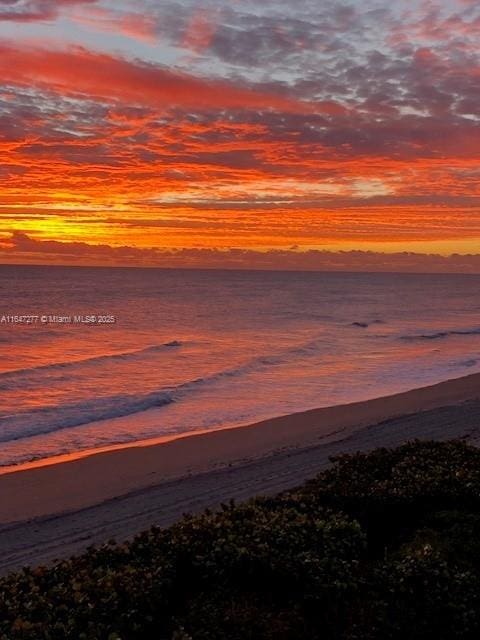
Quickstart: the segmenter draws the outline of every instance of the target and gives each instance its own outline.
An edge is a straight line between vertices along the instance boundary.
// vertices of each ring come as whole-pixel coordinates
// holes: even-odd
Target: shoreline
[[[274,495],[299,485],[327,467],[332,456],[384,447],[395,447],[409,440],[420,439],[448,440],[460,438],[480,447],[480,374],[473,374],[434,385],[373,400],[284,416],[245,427],[238,427],[180,439],[168,443],[113,451],[53,465],[0,476],[0,575],[29,566],[47,564],[84,551],[92,544],[101,544],[113,538],[121,542],[152,526],[167,526],[181,518],[184,513],[196,513],[233,500],[242,501],[257,495]]]
[[[233,467],[283,451],[340,441],[365,427],[398,417],[480,399],[480,374],[476,373],[425,387],[365,401],[310,410],[269,419],[249,425],[187,434],[128,444],[118,447],[80,452],[54,459],[48,459],[14,467],[5,467],[0,473],[0,525],[30,520],[78,510],[165,482],[226,467]]]
[[[406,398],[411,394],[421,393],[426,402],[425,408],[437,406],[436,399],[431,399],[432,405],[427,398],[429,391],[434,392],[441,385],[447,393],[446,399],[450,397],[454,400],[460,401],[461,393],[456,383],[464,381],[468,384],[478,376],[480,390],[480,372],[461,376],[395,393],[347,403],[298,411],[292,413],[275,416],[247,423],[206,429],[198,429],[143,439],[110,444],[93,448],[80,449],[69,453],[64,453],[17,463],[0,466],[0,483],[3,476],[59,465],[67,464],[98,455],[109,454],[131,449],[155,447],[169,444],[173,442],[224,432],[264,427],[273,423],[280,425],[297,417],[300,421],[304,418],[310,421],[310,417],[325,418],[321,414],[325,412],[325,417],[338,411],[339,413],[348,408],[360,408],[365,405],[372,403],[404,401],[408,403],[413,398]],[[320,435],[320,438],[329,438],[346,429],[344,425],[340,429]],[[465,399],[470,399],[471,392],[469,387],[466,392]],[[306,425],[309,430],[311,425]]]

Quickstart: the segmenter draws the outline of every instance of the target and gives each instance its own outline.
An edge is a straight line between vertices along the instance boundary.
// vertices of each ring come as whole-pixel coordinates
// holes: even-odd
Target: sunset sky
[[[476,0],[322,0],[204,0],[0,0],[0,262],[21,263],[334,268],[480,271],[480,3]]]

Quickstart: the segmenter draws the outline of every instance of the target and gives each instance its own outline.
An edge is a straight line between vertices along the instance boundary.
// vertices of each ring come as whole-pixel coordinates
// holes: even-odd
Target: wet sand
[[[195,512],[233,499],[240,500],[259,494],[273,494],[301,483],[327,466],[331,455],[396,445],[411,439],[442,439],[463,438],[475,444],[480,444],[480,373],[428,387],[373,400],[283,416],[248,426],[185,437],[163,443],[137,446],[99,453],[46,466],[7,473],[0,476],[0,574],[27,565],[38,565],[80,552],[93,543],[102,543],[113,537],[121,541],[152,525],[168,525],[187,512]]]

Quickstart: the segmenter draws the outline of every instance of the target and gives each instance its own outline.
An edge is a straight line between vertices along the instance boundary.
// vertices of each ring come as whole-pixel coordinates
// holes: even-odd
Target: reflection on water
[[[67,324],[0,325],[0,465],[195,430],[241,424],[294,411],[370,398],[480,371],[480,319],[477,293],[480,277],[460,275],[331,274],[315,273],[239,272],[41,267],[0,267],[0,292],[4,314],[115,316],[115,325]]]

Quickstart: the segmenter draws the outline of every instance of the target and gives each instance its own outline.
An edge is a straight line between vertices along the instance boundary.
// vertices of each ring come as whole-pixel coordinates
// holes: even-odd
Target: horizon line
[[[137,265],[104,265],[96,264],[92,265],[82,264],[58,264],[36,263],[0,263],[0,268],[5,267],[52,268],[93,269],[124,269],[147,270],[176,271],[243,272],[294,273],[320,273],[329,274],[333,273],[354,274],[421,275],[447,275],[480,276],[480,271],[476,272],[468,271],[447,271],[433,270],[427,271],[378,269],[374,270],[370,269],[362,270],[340,269],[323,269],[287,268],[231,267],[199,266],[175,266]]]

